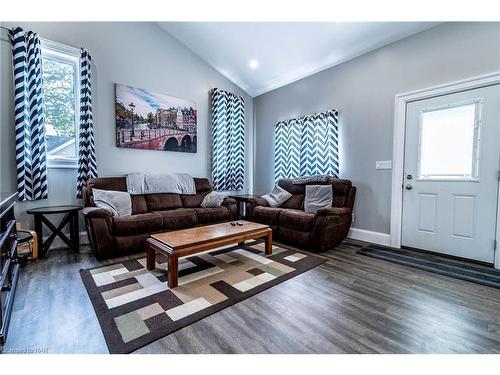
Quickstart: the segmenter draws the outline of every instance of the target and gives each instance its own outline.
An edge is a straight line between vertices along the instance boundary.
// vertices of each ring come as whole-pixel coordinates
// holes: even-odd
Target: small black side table
[[[249,201],[251,199],[260,197],[261,195],[244,194],[242,195],[230,195],[227,197],[235,199],[237,201],[238,213],[238,219],[242,219],[246,218],[246,206],[245,209],[245,215],[242,214],[241,205],[246,205]]]
[[[82,207],[78,205],[62,205],[64,206],[41,207],[27,210],[27,213],[34,215],[35,229],[38,239],[39,259],[45,257],[54,239],[58,236],[75,252],[79,252],[79,229],[78,214]],[[61,213],[65,214],[63,218],[57,227],[46,217],[46,215],[61,214]],[[47,240],[43,242],[43,236],[42,229],[44,223],[51,232],[51,233]],[[63,233],[63,229],[69,223],[70,235],[70,239]]]

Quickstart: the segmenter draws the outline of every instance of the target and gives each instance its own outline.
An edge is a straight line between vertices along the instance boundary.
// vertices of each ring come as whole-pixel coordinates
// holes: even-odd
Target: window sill
[[[76,169],[79,167],[78,166],[77,162],[71,162],[53,161],[49,161],[47,164],[47,168],[50,169]]]

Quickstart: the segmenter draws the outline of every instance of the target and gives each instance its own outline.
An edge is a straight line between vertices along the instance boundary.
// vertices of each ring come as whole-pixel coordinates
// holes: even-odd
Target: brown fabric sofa
[[[352,220],[352,212],[354,204],[356,189],[349,180],[332,178],[322,183],[315,182],[310,185],[331,184],[333,191],[333,203],[331,208],[320,209],[316,214],[306,213],[304,209],[305,185],[294,185],[290,179],[284,179],[279,181],[278,185],[294,195],[279,207],[275,208],[269,207],[266,201],[261,198],[254,198],[249,201],[248,208],[248,214],[251,221],[267,224],[273,229],[273,236],[277,239],[307,248],[313,251],[325,251],[335,246],[347,237]]]
[[[83,213],[91,246],[96,257],[100,259],[120,256],[136,252],[145,251],[146,240],[151,233],[174,230],[227,221],[236,220],[237,216],[237,205],[234,199],[226,198],[220,207],[214,208],[202,208],[201,204],[204,198],[212,189],[207,178],[194,178],[197,195],[184,195],[164,193],[160,194],[132,195],[132,216],[114,217],[106,210],[95,207],[92,194],[92,188],[107,190],[127,191],[126,178],[122,177],[110,177],[90,179],[82,189],[84,206]]]

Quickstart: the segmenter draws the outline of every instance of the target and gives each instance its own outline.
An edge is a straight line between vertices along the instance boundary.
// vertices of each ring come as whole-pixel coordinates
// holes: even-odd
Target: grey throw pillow
[[[206,195],[201,204],[201,207],[206,208],[213,208],[221,206],[222,203],[226,197],[226,194],[214,191],[213,191]]]
[[[277,185],[276,185],[272,192],[261,197],[262,198],[268,203],[270,207],[278,207],[290,198],[293,196],[289,192]]]
[[[97,207],[102,208],[112,213],[113,216],[127,216],[131,215],[132,211],[132,206],[130,194],[127,192],[108,190],[95,189],[92,189],[94,202]]]
[[[316,213],[319,209],[332,207],[333,196],[332,185],[306,185],[305,200],[304,204],[305,208],[305,212],[312,213]]]

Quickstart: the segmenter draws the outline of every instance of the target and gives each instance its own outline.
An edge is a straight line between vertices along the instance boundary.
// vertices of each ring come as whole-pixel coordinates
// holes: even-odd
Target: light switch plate
[[[387,170],[392,169],[392,160],[388,160],[386,161],[376,161],[376,169],[383,170]]]

